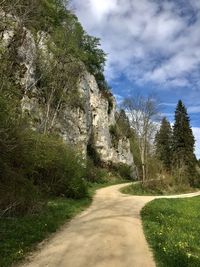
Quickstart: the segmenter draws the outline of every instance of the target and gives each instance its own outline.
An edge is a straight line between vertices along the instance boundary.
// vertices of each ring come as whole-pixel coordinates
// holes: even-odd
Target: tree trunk
[[[141,155],[142,170],[142,182],[144,183],[146,180],[146,171],[145,162],[146,164],[145,159],[145,148],[146,147],[142,146]]]

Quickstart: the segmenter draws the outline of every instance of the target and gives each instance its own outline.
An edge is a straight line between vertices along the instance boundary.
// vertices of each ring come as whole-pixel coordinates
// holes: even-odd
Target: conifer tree
[[[156,154],[159,160],[163,163],[164,167],[167,171],[169,171],[171,167],[172,155],[171,147],[172,141],[172,131],[171,126],[165,116],[162,120],[161,126],[159,131],[157,133],[155,138],[156,148]]]
[[[195,141],[192,130],[190,124],[190,119],[187,113],[187,111],[184,105],[181,100],[179,100],[175,113],[175,121],[173,129],[173,140],[172,144],[173,156],[173,166],[177,169],[184,169],[186,175],[190,180],[193,175],[194,175],[196,162],[196,158],[194,153],[194,149]]]

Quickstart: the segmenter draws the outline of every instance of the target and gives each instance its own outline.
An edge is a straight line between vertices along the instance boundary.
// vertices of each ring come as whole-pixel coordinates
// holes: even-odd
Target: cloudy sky
[[[172,123],[177,100],[182,99],[188,109],[194,133],[197,141],[196,150],[197,155],[200,159],[200,0],[91,0],[72,0],[73,9],[84,27],[88,33],[101,38],[102,47],[108,55],[108,59],[105,72],[108,81],[111,86],[118,102],[124,97],[133,95],[137,92],[144,94],[154,93],[159,99],[161,110],[168,118]]]

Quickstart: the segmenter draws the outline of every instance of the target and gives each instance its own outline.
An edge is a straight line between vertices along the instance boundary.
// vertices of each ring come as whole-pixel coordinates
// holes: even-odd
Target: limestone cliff
[[[76,146],[83,155],[86,156],[88,146],[92,139],[93,145],[103,162],[117,164],[121,163],[133,165],[133,157],[130,150],[130,142],[125,136],[118,141],[117,147],[112,145],[112,139],[110,131],[110,126],[115,124],[116,102],[111,92],[107,98],[98,87],[97,83],[94,77],[82,66],[82,70],[81,74],[77,75],[77,91],[81,100],[81,105],[70,105],[69,101],[56,106],[52,112],[52,124],[51,131],[58,133],[62,137],[65,142]],[[38,52],[46,54],[46,58],[44,64],[48,64],[48,58],[54,56],[48,52],[45,41],[48,37],[43,33],[39,33],[37,37],[33,36],[31,32],[24,27],[21,34],[23,38],[19,43],[17,50],[18,63],[20,67],[19,73],[16,73],[16,78],[20,84],[23,92],[23,97],[21,100],[22,111],[30,116],[30,124],[33,129],[40,131],[41,126],[45,119],[48,107],[46,101],[41,93],[38,83],[38,78],[36,74],[36,60]],[[4,49],[12,43],[15,35],[15,28],[4,31],[2,36],[4,43]]]

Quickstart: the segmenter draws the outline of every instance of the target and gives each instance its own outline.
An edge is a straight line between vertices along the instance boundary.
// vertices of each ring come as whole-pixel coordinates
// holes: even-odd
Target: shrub
[[[93,165],[98,166],[102,165],[101,164],[101,159],[99,154],[96,149],[94,145],[95,142],[94,137],[95,139],[93,132],[90,137],[89,144],[88,142],[87,149],[87,155],[90,162],[92,161],[93,163]]]
[[[164,170],[162,162],[152,155],[149,155],[148,160],[147,158],[146,166],[147,178],[148,180],[160,178],[164,178],[164,176],[168,173]]]
[[[133,180],[134,176],[133,178],[133,171],[132,166],[130,166],[126,164],[120,163],[122,164],[114,165],[112,166],[113,170],[119,174],[121,178],[128,180]]]
[[[168,178],[169,179],[164,179],[145,181],[141,186],[145,191],[153,194],[154,193],[159,194],[157,195],[164,194],[166,192],[170,192],[170,188],[172,185],[172,180]]]
[[[87,163],[87,167],[86,178],[88,182],[97,183],[103,183],[107,181],[108,171],[105,169],[100,167],[96,167],[91,159],[88,159]]]
[[[79,198],[83,197],[87,195],[87,190],[86,185],[84,180],[85,176],[85,163],[78,154],[76,154],[74,150],[70,148],[61,141],[58,137],[42,135],[39,135],[35,133],[32,133],[30,139],[30,145],[32,148],[32,158],[27,159],[27,163],[28,169],[27,175],[29,179],[33,180],[35,184],[39,186],[43,192],[54,196],[58,196],[63,195],[70,198]]]
[[[0,203],[0,216],[9,216],[18,215],[33,214],[40,211],[46,203],[44,198],[38,188],[29,180],[22,177],[17,173],[10,173],[10,177],[7,176],[7,180],[1,181],[0,186],[0,196],[1,194]]]
[[[1,106],[0,107],[0,148],[1,152],[0,159],[0,215],[10,215],[31,213],[35,212],[41,208],[45,202],[44,194],[47,194],[56,196],[61,195],[72,198],[80,198],[87,195],[87,188],[84,180],[85,176],[85,169],[83,160],[71,149],[64,144],[59,138],[55,136],[42,135],[26,129],[27,127],[26,122],[7,100],[1,96],[0,99]]]
[[[40,192],[37,187],[34,185],[32,180],[27,179],[25,173],[25,169],[26,163],[25,156],[28,152],[28,157],[31,157],[31,147],[28,146],[24,137],[24,133],[25,121],[20,118],[20,114],[17,110],[17,106],[13,97],[11,101],[2,94],[0,97],[0,149],[1,153],[0,158],[0,215],[3,216],[19,214],[32,213],[36,212],[45,203]]]

